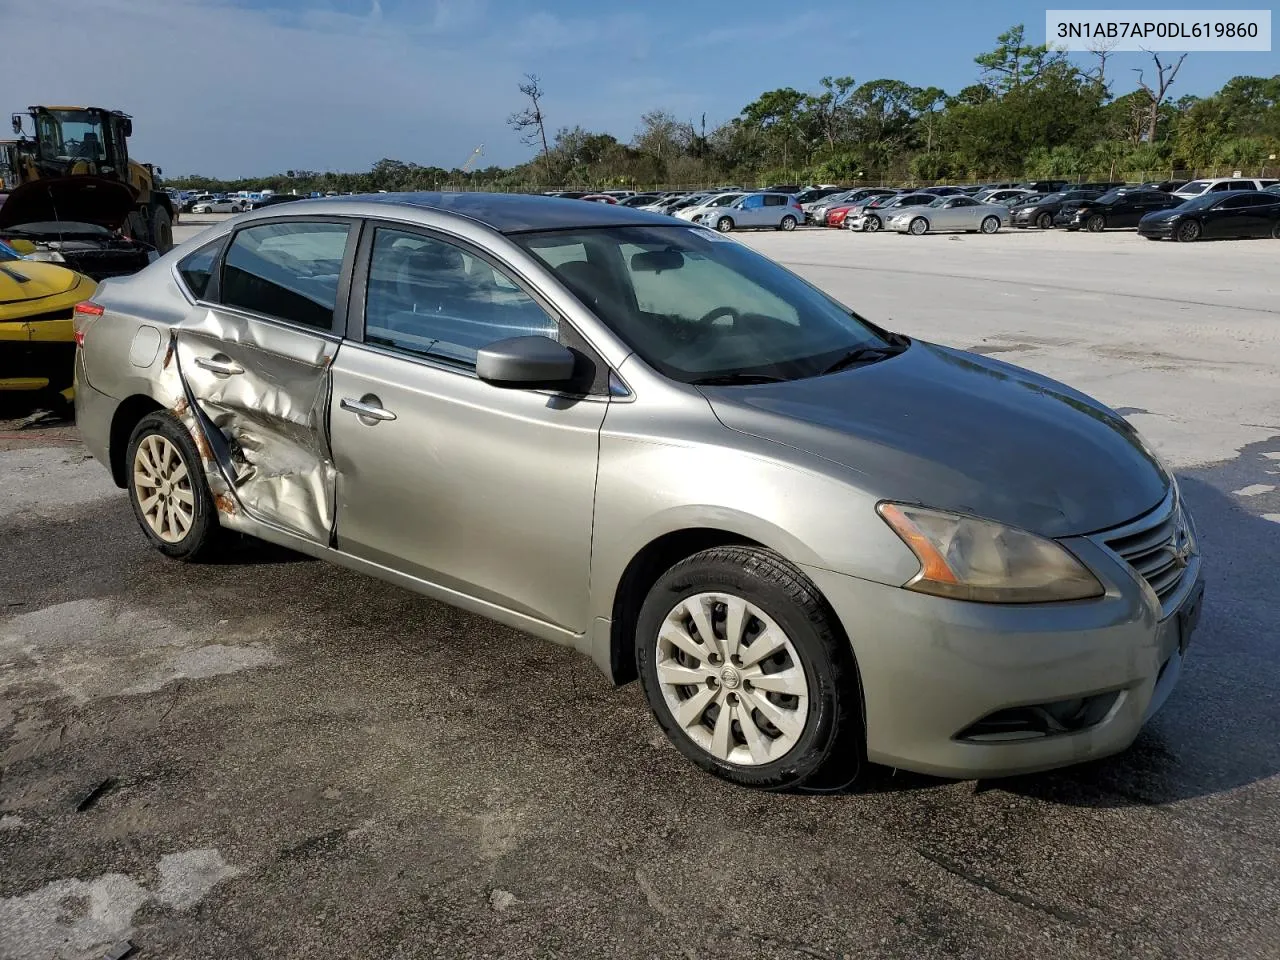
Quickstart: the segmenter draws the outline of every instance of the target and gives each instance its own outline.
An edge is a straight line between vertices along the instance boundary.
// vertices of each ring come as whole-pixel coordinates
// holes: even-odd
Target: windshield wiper
[[[694,385],[738,385],[772,383],[787,382],[788,378],[768,374],[740,372],[704,377],[689,381]]]
[[[864,345],[851,350],[839,358],[822,371],[822,375],[831,374],[850,367],[864,363],[869,363],[884,359],[902,351],[906,347],[880,346],[874,346]]]

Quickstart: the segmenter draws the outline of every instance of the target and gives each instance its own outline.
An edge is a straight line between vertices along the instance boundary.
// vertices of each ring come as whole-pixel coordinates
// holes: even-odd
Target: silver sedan
[[[966,196],[952,196],[938,199],[924,206],[906,208],[894,214],[885,224],[888,229],[918,235],[933,232],[960,231],[991,234],[1010,223],[1009,209],[1002,204],[983,203]]]
[[[1023,368],[882,329],[746,246],[706,228],[620,206],[532,196],[462,193],[307,200],[248,214],[214,227],[131,277],[106,280],[76,311],[75,418],[86,447],[126,492],[143,538],[174,560],[217,559],[227,532],[246,534],[367,574],[584,652],[614,684],[638,679],[659,726],[692,763],[738,784],[772,789],[848,784],[865,761],[947,776],[982,777],[1046,769],[1123,751],[1173,688],[1201,606],[1202,580],[1195,530],[1173,478],[1122,416],[1078,392]],[[510,658],[499,630],[486,650],[454,645],[453,657]],[[201,566],[184,575],[199,590]]]

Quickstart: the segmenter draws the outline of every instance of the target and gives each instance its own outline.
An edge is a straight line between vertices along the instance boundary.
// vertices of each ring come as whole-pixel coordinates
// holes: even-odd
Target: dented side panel
[[[237,503],[251,518],[272,523],[317,542],[328,543],[333,526],[336,477],[327,429],[331,364],[339,346],[336,340],[236,313],[198,306],[174,329],[165,371],[176,370],[187,409],[174,409],[196,438],[224,524],[238,514]]]

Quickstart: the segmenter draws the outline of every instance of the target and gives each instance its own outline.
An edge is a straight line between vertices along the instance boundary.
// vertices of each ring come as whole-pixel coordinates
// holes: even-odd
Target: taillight
[[[104,313],[104,307],[92,301],[84,301],[75,305],[74,312],[76,314],[92,316],[102,316]]]

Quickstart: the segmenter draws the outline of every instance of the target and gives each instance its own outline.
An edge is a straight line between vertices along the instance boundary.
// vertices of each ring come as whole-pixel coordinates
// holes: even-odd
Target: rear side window
[[[327,331],[332,330],[339,285],[350,227],[345,224],[302,221],[266,224],[240,230],[235,235],[225,257],[220,294],[221,303],[301,325]]]
[[[781,195],[771,194],[765,196],[764,203],[765,206],[779,206],[786,205],[787,201],[787,198]]]
[[[203,246],[179,261],[178,272],[186,289],[198,300],[204,298],[213,275],[218,255],[226,238],[220,238]]]

